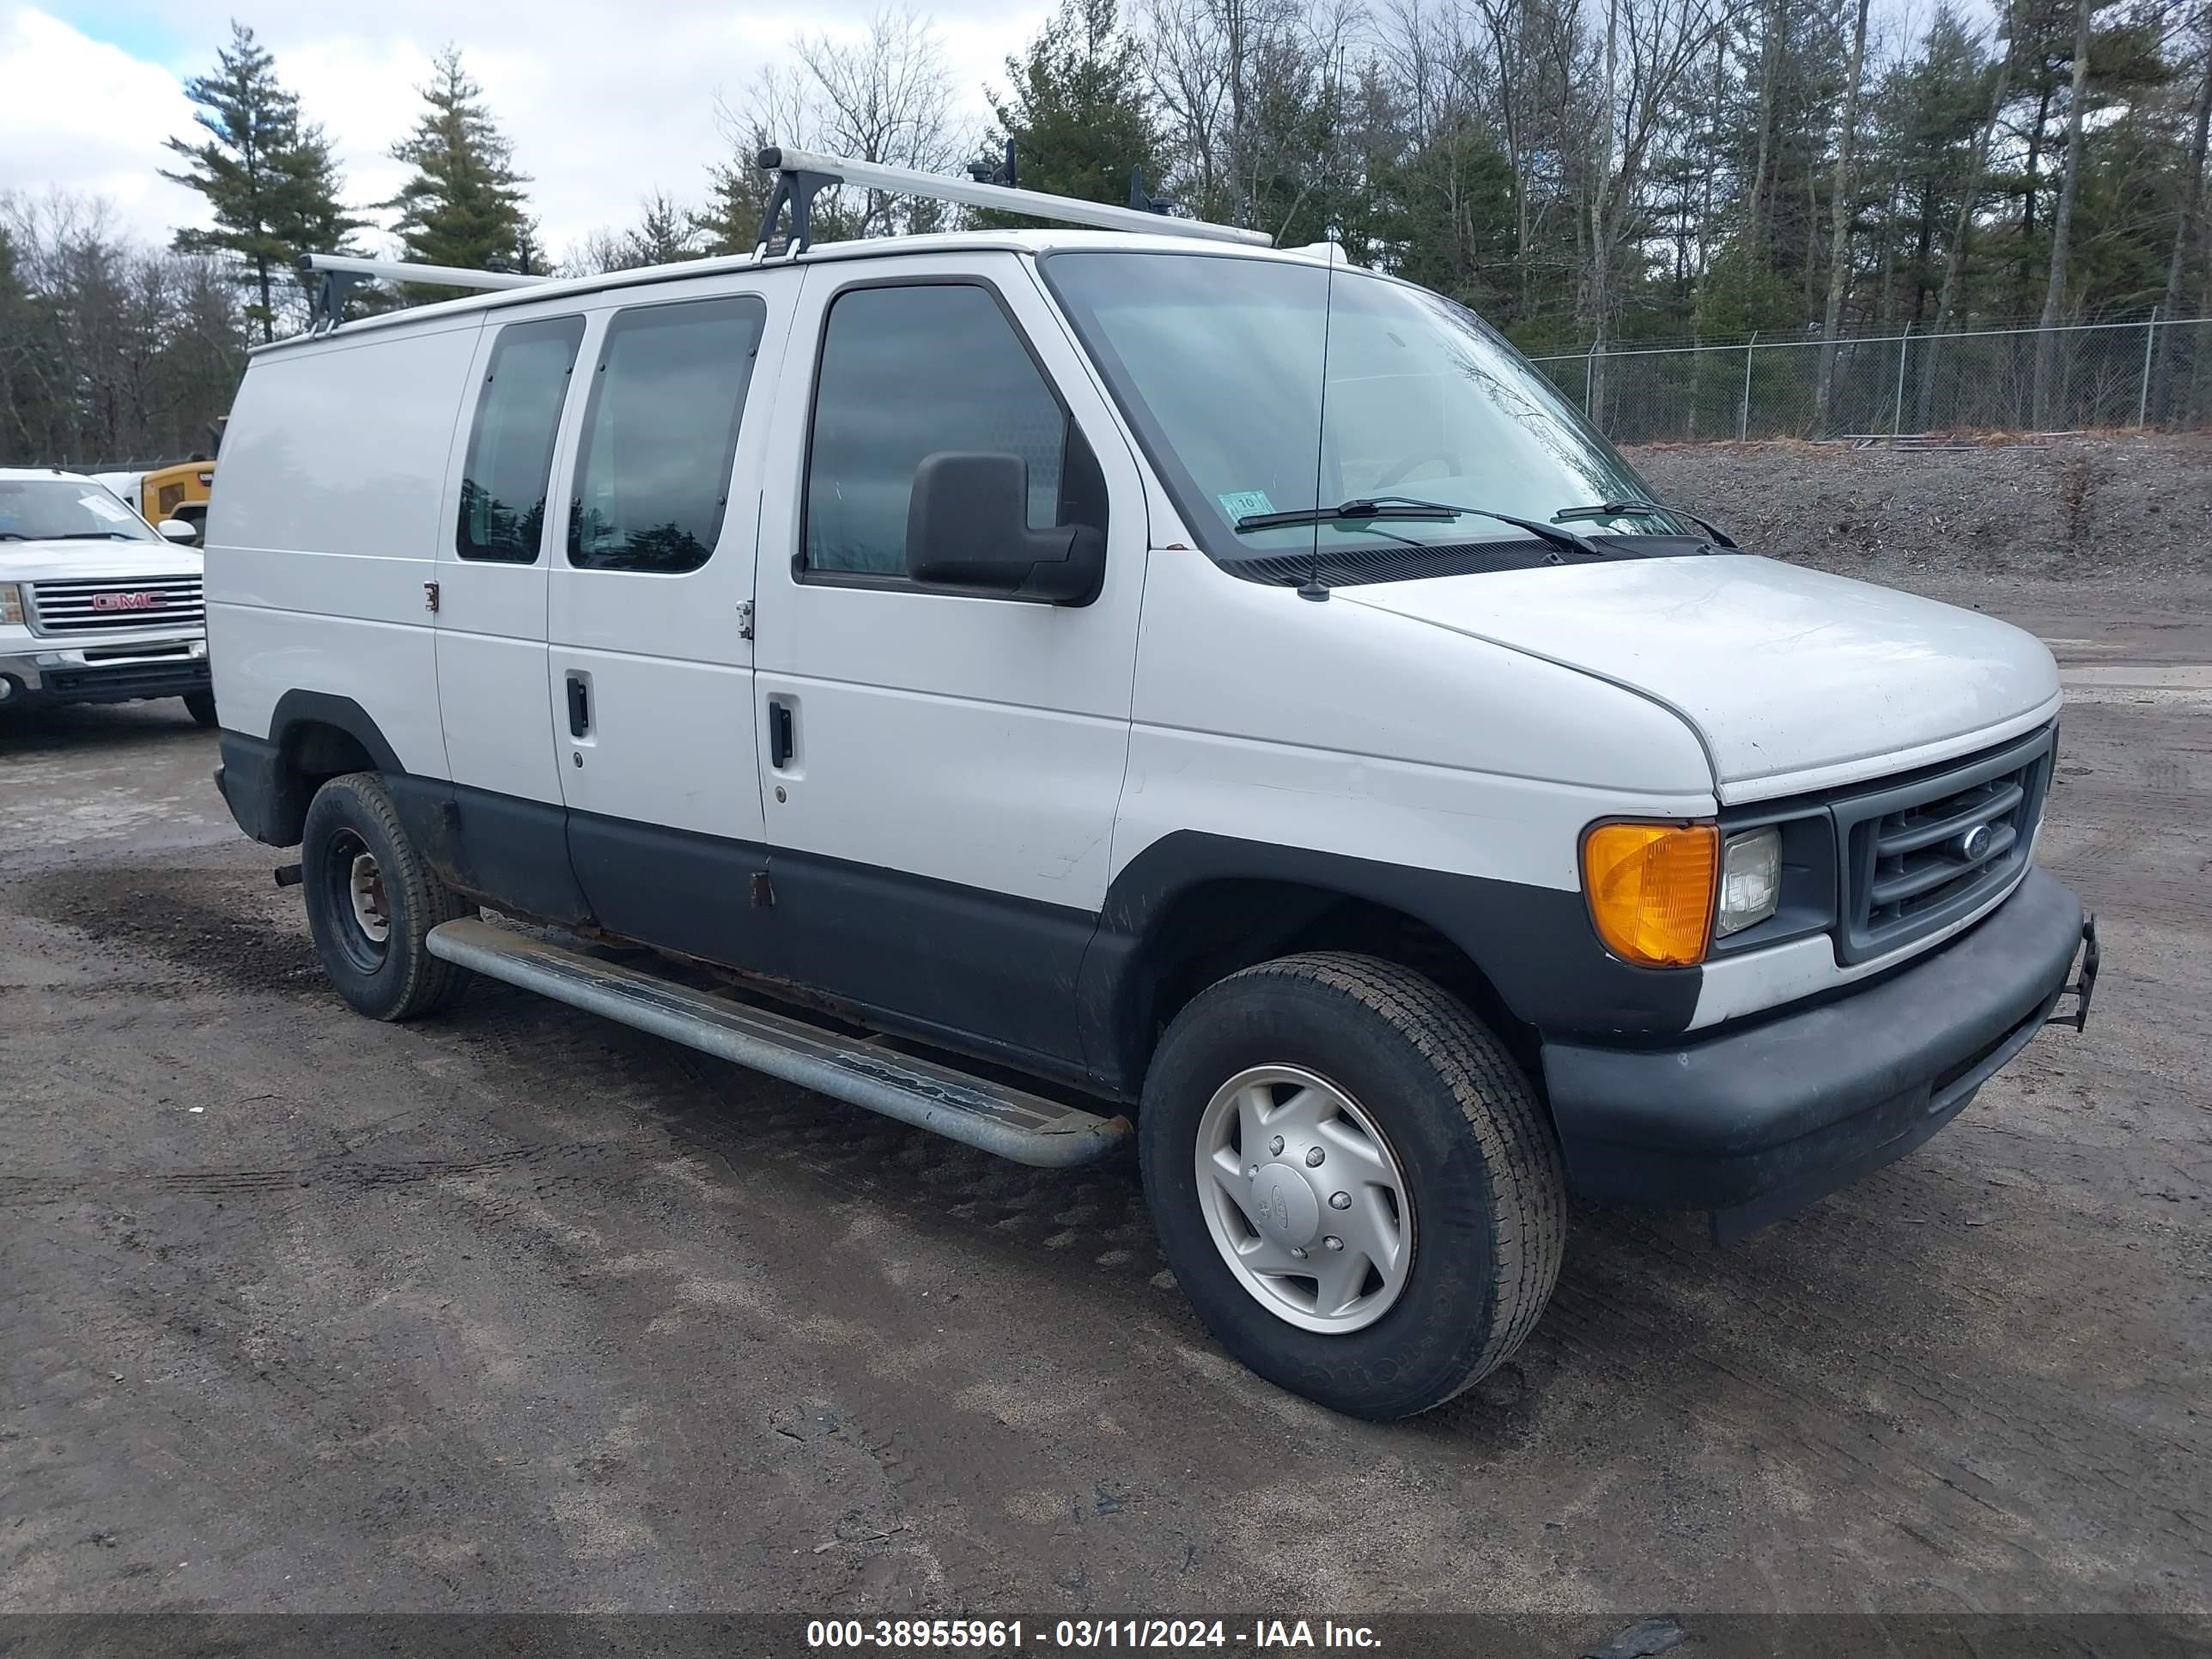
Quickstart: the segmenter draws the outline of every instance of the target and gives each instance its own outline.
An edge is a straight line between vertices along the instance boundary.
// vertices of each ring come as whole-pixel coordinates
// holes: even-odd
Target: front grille
[[[82,580],[40,582],[31,586],[31,622],[34,632],[47,635],[85,635],[158,627],[202,624],[204,619],[202,578],[195,575]]]
[[[1966,761],[1931,769],[1876,792],[1838,802],[1833,808],[1844,856],[1844,912],[1838,952],[1848,963],[1896,950],[1947,926],[2009,885],[2026,865],[2047,789],[2057,731],[2054,726]]]

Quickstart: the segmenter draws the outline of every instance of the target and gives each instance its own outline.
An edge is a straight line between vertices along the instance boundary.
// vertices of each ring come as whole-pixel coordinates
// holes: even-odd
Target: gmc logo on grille
[[[105,611],[146,611],[165,607],[166,599],[161,594],[149,590],[96,594],[91,599],[91,609],[97,612]]]

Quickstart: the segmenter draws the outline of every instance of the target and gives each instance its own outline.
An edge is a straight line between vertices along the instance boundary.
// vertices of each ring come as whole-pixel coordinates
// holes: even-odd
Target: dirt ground
[[[2147,586],[2212,576],[2212,433],[2001,441],[1955,440],[1971,448],[1892,449],[1796,443],[1660,445],[1631,450],[1631,459],[1666,499],[1717,520],[1742,544],[1797,562],[1910,586],[1959,575],[2002,575]]]
[[[208,781],[215,746],[173,704],[76,713],[0,731],[0,1610],[721,1609],[852,1613],[1465,1609],[1572,1615],[1600,1631],[1659,1611],[2212,1612],[2212,1164],[2204,1073],[2212,1043],[2212,593],[1963,576],[1933,586],[2037,629],[2058,650],[2073,699],[2042,856],[2100,915],[2107,964],[2088,1033],[2048,1032],[1915,1157],[1729,1252],[1710,1247],[1697,1218],[1580,1206],[1554,1304],[1514,1362],[1447,1409],[1388,1428],[1337,1419],[1254,1379],[1212,1346],[1162,1271],[1132,1169],[1030,1173],[495,985],[438,1020],[392,1028],[350,1016],[321,981],[296,893],[271,885],[272,853],[240,839]]]

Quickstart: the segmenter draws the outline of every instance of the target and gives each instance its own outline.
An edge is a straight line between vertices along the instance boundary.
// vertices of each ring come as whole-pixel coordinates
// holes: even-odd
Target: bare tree
[[[1677,96],[1688,71],[1746,5],[1747,0],[1605,0],[1605,22],[1598,92],[1599,116],[1590,167],[1588,213],[1589,243],[1585,303],[1593,327],[1590,399],[1593,410],[1603,409],[1606,389],[1605,356],[1615,303],[1613,281],[1637,222],[1645,177],[1654,149],[1675,117]]]
[[[970,148],[953,117],[951,81],[939,36],[929,20],[902,7],[875,12],[857,41],[820,32],[799,36],[793,44],[805,81],[798,95],[811,109],[820,146],[834,153],[924,172],[952,172]],[[943,204],[897,198],[886,191],[866,191],[854,234],[860,236],[939,228]]]
[[[1200,216],[1220,217],[1227,212],[1226,178],[1234,172],[1234,164],[1224,153],[1234,118],[1225,118],[1231,107],[1233,78],[1229,49],[1213,0],[1148,0],[1140,15],[1140,44],[1150,85],[1164,114],[1170,150],[1180,159],[1187,198]]]
[[[1520,186],[1514,191],[1516,270],[1521,302],[1528,305],[1536,277],[1536,256],[1543,220],[1566,198],[1559,174],[1562,158],[1581,147],[1572,140],[1577,99],[1573,88],[1583,45],[1577,9],[1539,0],[1472,0],[1480,17],[1495,88],[1493,106],[1510,170]]]
[[[1354,79],[1346,64],[1354,43],[1363,44],[1368,20],[1353,0],[1150,0],[1140,15],[1139,41],[1149,84],[1161,110],[1178,197],[1199,216],[1255,227],[1279,235],[1322,195],[1350,184],[1345,167],[1346,90]]]
[[[1832,221],[1829,280],[1818,374],[1816,406],[1820,429],[1830,430],[1833,419],[1833,385],[1843,304],[1850,276],[1850,238],[1854,193],[1853,168],[1855,137],[1861,98],[1869,8],[1869,0],[1858,0],[1846,75],[1846,89],[1836,152],[1832,191]]]
[[[1772,139],[1774,88],[1778,55],[1779,0],[1759,0],[1759,63],[1755,167],[1748,193],[1748,218],[1745,245],[1759,264],[1766,263],[1766,248],[1762,232],[1761,205],[1767,191]]]
[[[2055,330],[2062,314],[2068,252],[2078,185],[2089,68],[2092,15],[2095,0],[2076,0],[2075,34],[2061,193],[2053,221],[2048,282],[2035,352],[2033,405],[2037,428],[2048,430],[2053,422],[2058,343]]]
[[[1944,270],[1931,333],[1938,343],[1951,326],[1966,265],[1976,210],[1979,204],[1992,143],[2010,94],[2014,43],[2008,33],[2003,51],[1997,56],[1986,117],[1978,133],[1957,208],[1950,240],[1945,254]],[[1921,352],[1921,367],[1916,399],[1918,428],[1925,431],[1932,418],[1936,371],[1943,347],[1933,342]]]
[[[656,189],[641,198],[639,219],[625,230],[603,228],[589,233],[562,264],[565,273],[587,275],[672,264],[699,257],[699,228],[694,220],[665,191]]]
[[[2161,314],[2171,320],[2180,313],[2188,255],[2203,197],[2209,137],[2212,137],[2212,6],[2201,7],[2195,22],[2200,40],[2200,67],[2191,123],[2191,137],[2160,307]],[[2171,416],[2175,330],[2167,329],[2164,349],[2159,353],[2152,404],[2161,423]]]
[[[39,198],[0,193],[0,465],[92,465],[172,459],[209,447],[210,423],[227,410],[250,339],[234,271],[212,257],[156,251],[125,240],[106,202],[53,192]]]
[[[753,164],[759,150],[775,145],[839,155],[926,172],[952,173],[972,150],[971,136],[954,112],[951,81],[939,33],[929,17],[901,6],[878,10],[854,36],[819,30],[799,33],[791,41],[794,66],[770,66],[756,76],[740,106],[719,106],[720,124],[734,152],[730,161],[710,168],[714,204],[693,221],[715,252],[751,249],[770,184]],[[947,228],[951,215],[944,204],[869,188],[853,195],[842,186],[823,192],[814,204],[811,234],[818,241]]]

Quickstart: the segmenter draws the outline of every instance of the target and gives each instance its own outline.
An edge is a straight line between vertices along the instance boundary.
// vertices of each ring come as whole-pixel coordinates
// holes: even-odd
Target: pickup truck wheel
[[[335,778],[322,785],[309,805],[302,836],[302,887],[317,953],[342,997],[356,1012],[380,1020],[407,1020],[451,1004],[466,981],[465,972],[429,954],[425,940],[431,927],[471,913],[471,907],[430,872],[414,848],[382,784],[374,774],[360,773]]]
[[[182,701],[195,724],[202,727],[210,728],[218,726],[218,716],[214,696],[211,691],[198,691],[184,695]]]
[[[1270,961],[1223,980],[1191,1001],[1170,1026],[1147,1077],[1137,1128],[1147,1196],[1167,1261],[1208,1329],[1247,1366],[1272,1382],[1339,1411],[1382,1420],[1411,1415],[1447,1401],[1503,1362],[1532,1329],[1554,1285],[1563,1251],[1565,1194],[1558,1148],[1527,1080],[1499,1042],[1460,1003],[1426,977],[1378,958],[1316,952]]]

